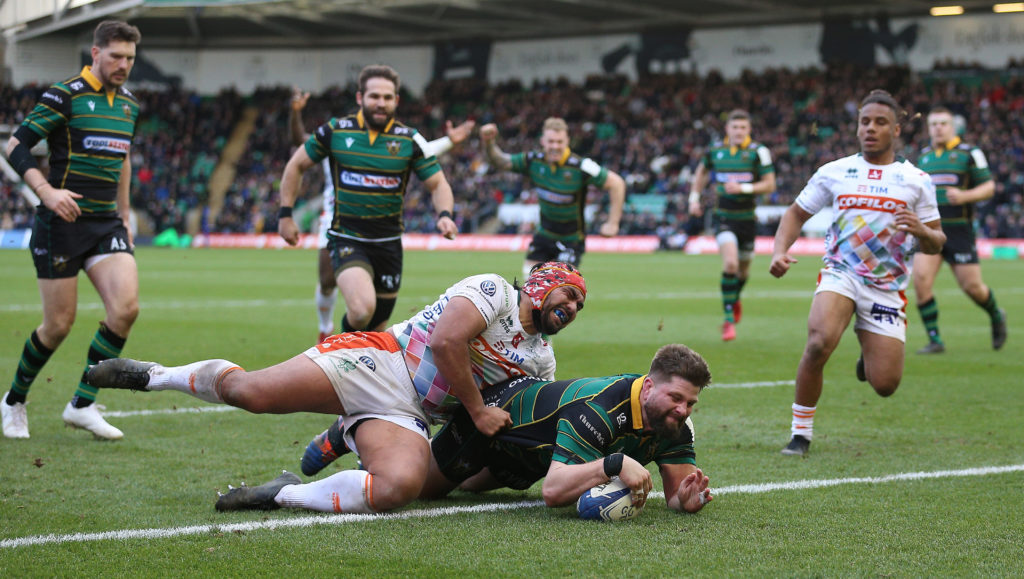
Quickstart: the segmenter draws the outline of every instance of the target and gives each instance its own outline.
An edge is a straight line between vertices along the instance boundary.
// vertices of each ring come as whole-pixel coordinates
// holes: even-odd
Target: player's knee
[[[822,363],[829,358],[835,347],[829,337],[823,333],[813,330],[809,332],[804,354],[805,357],[812,361],[817,361]]]
[[[869,381],[872,386],[878,395],[882,397],[888,397],[895,393],[900,383],[900,376],[876,378],[869,376]]]
[[[55,347],[61,343],[69,335],[75,320],[75,312],[64,315],[51,316],[44,319],[42,330],[40,333],[44,336],[44,340],[47,345],[51,347]]]
[[[257,414],[269,413],[273,411],[274,402],[270,396],[263,395],[248,378],[248,374],[241,369],[225,374],[215,389],[226,404]]]
[[[419,497],[423,487],[425,473],[419,472],[415,469],[403,469],[402,472],[390,472],[386,474],[377,474],[373,476],[371,491],[368,496],[372,498],[371,507],[378,511],[387,511],[402,507]]]
[[[135,299],[118,305],[112,313],[114,318],[117,320],[120,327],[131,327],[139,315],[140,309],[138,300]]]

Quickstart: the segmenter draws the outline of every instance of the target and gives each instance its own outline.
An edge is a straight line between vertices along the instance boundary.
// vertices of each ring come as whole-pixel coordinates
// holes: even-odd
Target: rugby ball
[[[596,486],[583,493],[577,501],[577,511],[581,519],[609,521],[626,520],[634,518],[640,514],[641,510],[633,505],[630,488],[623,483],[618,477],[614,477],[610,482]]]

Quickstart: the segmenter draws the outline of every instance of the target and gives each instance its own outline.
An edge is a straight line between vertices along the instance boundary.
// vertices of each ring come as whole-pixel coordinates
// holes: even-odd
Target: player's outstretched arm
[[[496,143],[498,132],[496,124],[490,123],[481,127],[480,132],[480,136],[484,151],[489,160],[490,164],[497,169],[506,171],[512,169],[511,156],[503,151]]]
[[[776,233],[774,244],[773,255],[769,271],[775,277],[780,278],[787,273],[791,265],[798,261],[787,253],[789,249],[799,236],[803,225],[813,215],[802,209],[798,204],[793,203],[783,216]]]
[[[448,239],[454,239],[458,230],[453,218],[454,213],[454,197],[451,187],[441,170],[424,180],[424,184],[431,193],[433,206],[438,215],[436,227],[443,236]]]
[[[554,507],[567,505],[577,500],[582,493],[597,485],[609,482],[610,478],[605,470],[605,458],[585,463],[572,465],[555,461],[551,462],[542,486],[542,495],[547,506]],[[617,474],[621,481],[633,490],[634,505],[642,508],[653,484],[650,472],[633,458],[623,455],[621,471]]]
[[[301,146],[308,136],[304,130],[303,122],[301,112],[305,107],[310,96],[310,92],[303,92],[297,87],[293,87],[292,95],[289,108],[289,133],[292,146]]]
[[[688,213],[699,218],[703,213],[703,206],[701,200],[702,191],[706,187],[709,176],[708,171],[703,162],[698,165],[691,182],[690,193],[688,199]]]

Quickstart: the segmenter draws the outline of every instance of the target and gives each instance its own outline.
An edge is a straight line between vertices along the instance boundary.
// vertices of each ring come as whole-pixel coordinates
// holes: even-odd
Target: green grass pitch
[[[926,339],[912,304],[904,381],[895,396],[884,400],[854,377],[857,341],[850,329],[828,366],[811,452],[805,460],[779,455],[788,438],[793,386],[724,387],[792,381],[803,346],[818,257],[805,257],[780,281],[767,274],[768,256],[758,256],[743,296],[744,314],[736,342],[720,342],[719,258],[658,253],[647,255],[589,254],[583,259],[590,295],[576,323],[554,338],[560,378],[644,371],[657,346],[683,342],[706,356],[716,383],[703,393],[695,415],[698,461],[716,488],[729,489],[696,516],[669,512],[661,499],[652,500],[640,518],[620,525],[577,520],[574,509],[539,508],[539,485],[524,492],[456,493],[444,501],[416,502],[389,518],[348,520],[302,511],[216,513],[215,492],[243,480],[253,485],[297,467],[306,442],[333,420],[321,415],[256,416],[239,411],[169,414],[169,409],[211,406],[179,393],[100,392],[108,412],[160,411],[107,418],[126,433],[123,442],[103,442],[64,427],[60,415],[82,371],[87,346],[103,314],[97,296],[83,275],[76,326],[35,383],[29,397],[30,440],[0,439],[0,576],[440,576],[1018,576],[1024,573],[1024,470],[963,477],[939,472],[1024,465],[1024,333],[1024,261],[985,261],[983,274],[1009,315],[1010,339],[1002,352],[991,351],[987,317],[960,292],[947,268],[941,274],[936,289],[948,353],[932,358],[912,354]],[[123,354],[173,365],[216,356],[256,369],[300,353],[316,340],[313,251],[139,249],[142,311]],[[522,254],[409,252],[395,319],[403,319],[465,275],[494,271],[510,279],[520,271]],[[28,252],[3,250],[0,254],[0,389],[6,390],[26,338],[42,317]],[[930,477],[751,492],[736,486],[879,477],[908,473],[940,473]],[[327,472],[354,465],[351,455]]]

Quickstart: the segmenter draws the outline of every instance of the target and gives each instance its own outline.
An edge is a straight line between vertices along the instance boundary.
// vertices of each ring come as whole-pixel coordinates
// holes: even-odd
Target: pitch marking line
[[[496,503],[467,506],[420,509],[390,514],[361,515],[357,514],[316,515],[268,521],[218,525],[203,525],[157,529],[142,529],[60,535],[52,534],[0,540],[0,549],[49,544],[111,540],[152,539],[215,533],[246,532],[287,528],[311,527],[317,525],[334,525],[350,523],[437,517],[458,514],[491,512],[542,507],[545,502],[538,500],[507,503]],[[713,494],[717,496],[732,494],[756,494],[781,490],[793,490],[822,488],[848,484],[873,484],[889,482],[988,475],[1024,471],[1024,464],[955,470],[904,473],[875,477],[859,477],[840,479],[803,480],[786,482],[737,485],[712,489]],[[662,491],[649,494],[653,498],[664,498]]]

